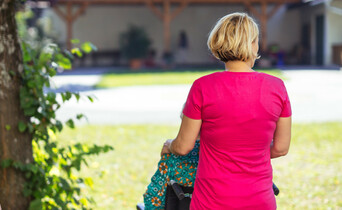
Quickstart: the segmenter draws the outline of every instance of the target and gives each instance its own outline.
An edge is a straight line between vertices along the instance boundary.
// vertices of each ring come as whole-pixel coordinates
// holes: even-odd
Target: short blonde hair
[[[258,39],[259,35],[259,31],[258,26],[254,20],[249,16],[245,13],[232,13],[221,18],[216,24],[210,33],[207,44],[213,55],[220,60],[224,62],[233,61],[235,60],[246,61],[252,58],[258,58],[258,55],[254,55],[252,48],[252,43]]]

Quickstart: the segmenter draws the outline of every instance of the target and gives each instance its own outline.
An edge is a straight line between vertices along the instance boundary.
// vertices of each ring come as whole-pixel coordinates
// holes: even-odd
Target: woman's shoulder
[[[214,78],[219,78],[222,74],[224,72],[220,71],[216,71],[218,72],[214,72],[203,76],[195,80],[195,83],[205,83],[210,82],[214,80],[216,79]]]
[[[284,83],[282,79],[278,77],[265,73],[261,72],[259,72],[259,74],[262,78],[263,76],[263,79],[271,83],[274,83],[276,85],[283,85]]]

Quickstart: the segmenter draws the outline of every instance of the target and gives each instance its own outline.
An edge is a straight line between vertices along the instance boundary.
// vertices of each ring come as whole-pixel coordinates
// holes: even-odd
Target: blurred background
[[[51,79],[52,86],[45,91],[59,93],[65,91],[75,92],[85,96],[92,96],[95,100],[72,100],[64,104],[57,113],[58,118],[64,121],[77,113],[84,113],[88,118],[78,121],[76,129],[66,129],[55,138],[64,146],[74,142],[105,144],[113,146],[115,150],[103,155],[90,158],[88,167],[83,168],[80,174],[92,177],[94,183],[91,188],[84,189],[97,203],[91,204],[94,209],[134,209],[136,204],[142,201],[142,196],[157,166],[160,150],[165,140],[176,136],[180,121],[179,115],[193,81],[204,75],[224,70],[224,65],[215,59],[207,49],[206,42],[209,32],[219,18],[233,12],[246,12],[256,19],[260,28],[260,57],[254,69],[279,77],[284,80],[289,93],[293,111],[293,138],[290,153],[285,157],[273,160],[274,174],[274,181],[280,189],[280,194],[277,199],[279,209],[342,209],[342,138],[340,134],[342,124],[342,0],[257,0],[253,1],[235,0],[64,0],[42,1],[35,0],[23,3],[18,12],[27,27],[28,36],[36,37],[45,42],[55,43],[63,49],[67,49],[76,54],[75,45],[79,43],[87,43],[93,51],[82,56],[73,58],[71,71],[60,68],[58,74]]]
[[[341,25],[342,3],[337,0],[303,0],[277,0],[253,1],[253,5],[247,1],[232,1],[216,0],[212,1],[200,0],[157,0],[153,1],[139,0],[56,0],[52,1],[31,1],[30,5],[33,9],[34,15],[30,21],[30,25],[39,25],[46,36],[48,36],[61,46],[71,48],[70,40],[76,38],[82,41],[91,41],[99,50],[75,62],[74,66],[88,67],[93,66],[126,66],[133,57],[144,57],[143,67],[159,67],[164,63],[168,61],[177,66],[213,66],[218,65],[217,60],[212,57],[208,51],[206,45],[207,36],[214,24],[220,17],[233,12],[248,12],[257,20],[261,29],[261,50],[262,58],[257,65],[261,67],[266,67],[290,65],[307,65],[330,66],[341,65]],[[129,51],[129,44],[133,45],[132,40],[135,40],[135,49],[141,49],[141,55],[132,55]]]

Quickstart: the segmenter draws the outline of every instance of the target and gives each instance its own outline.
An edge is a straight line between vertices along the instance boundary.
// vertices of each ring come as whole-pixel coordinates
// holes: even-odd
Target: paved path
[[[180,124],[179,115],[186,98],[190,85],[141,86],[94,90],[91,87],[99,81],[102,75],[73,75],[65,76],[57,76],[54,80],[55,86],[61,90],[71,89],[82,90],[81,95],[92,95],[96,97],[95,102],[91,103],[85,100],[81,100],[78,104],[74,101],[69,102],[57,113],[61,119],[65,120],[69,117],[78,113],[85,113],[88,117],[88,122],[92,124],[143,124],[147,123],[162,124]],[[311,122],[334,121],[342,121],[342,71],[328,71],[330,70],[314,71],[307,70],[303,71],[296,71],[293,70],[284,72],[285,76],[288,78],[285,82],[289,93],[293,111],[293,118],[294,122]]]
[[[289,79],[285,82],[290,95],[293,109],[293,115],[294,121],[301,122],[308,122],[313,121],[317,122],[322,121],[342,121],[342,71],[289,71],[284,73]]]

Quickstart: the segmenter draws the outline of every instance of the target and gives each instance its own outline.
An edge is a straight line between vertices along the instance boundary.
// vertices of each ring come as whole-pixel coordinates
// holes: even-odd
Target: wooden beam
[[[267,8],[268,4],[267,1],[263,1],[261,4],[261,12],[258,12],[254,7],[249,1],[245,1],[244,3],[246,7],[249,11],[252,14],[260,21],[261,37],[261,49],[263,52],[267,51],[267,45],[268,47],[267,38],[267,23],[270,18],[278,11],[283,4],[282,3],[278,3],[275,5],[270,13],[267,12]]]
[[[170,52],[170,32],[171,14],[171,9],[170,0],[164,0],[163,9],[164,10],[163,12],[164,16],[163,14],[164,33],[164,52]]]
[[[74,15],[72,16],[73,20],[76,20],[80,15],[84,14],[89,4],[89,3],[86,2],[83,4],[82,5]]]
[[[146,5],[148,6],[153,13],[163,21],[163,26],[164,46],[164,53],[166,53],[170,52],[170,42],[171,38],[170,31],[171,21],[184,10],[187,5],[189,0],[184,0],[181,4],[176,10],[171,13],[171,0],[164,0],[162,7],[162,11],[161,11],[157,8],[152,0],[144,0]]]
[[[58,6],[54,6],[56,7],[53,7],[54,10],[59,17],[63,20],[67,19],[66,15],[67,17],[67,15],[62,12]]]
[[[245,6],[251,14],[252,14],[257,18],[260,20],[261,18],[261,14],[253,7],[249,1],[245,1],[244,4]]]
[[[273,8],[271,12],[267,15],[269,20],[271,18],[272,18],[275,13],[282,7],[280,6],[284,6],[283,5],[282,3],[277,3]]]
[[[145,0],[145,2],[146,4],[155,15],[162,20],[163,20],[163,15],[161,11],[157,8],[156,7],[152,1],[153,0]]]
[[[62,12],[59,7],[55,5],[53,8],[57,15],[66,23],[67,35],[67,39],[66,44],[67,42],[67,47],[70,51],[72,49],[72,45],[71,41],[73,37],[73,33],[72,28],[73,30],[73,24],[76,19],[85,12],[86,9],[89,3],[85,2],[79,7],[77,12],[74,15],[72,10],[74,3],[73,5],[72,1],[69,1],[66,6],[66,12]]]
[[[120,5],[139,4],[146,4],[145,0],[60,0],[55,4],[68,4],[66,3],[71,2],[74,4],[82,4],[86,2],[90,4],[116,4]],[[246,1],[244,0],[189,0],[190,5],[191,4],[228,4],[233,3],[242,4]],[[257,3],[260,4],[263,2],[272,3],[299,3],[303,1],[301,0],[246,0],[249,2],[255,4]],[[170,4],[180,4],[185,0],[170,0]],[[154,0],[153,2],[157,4],[163,4],[163,0]]]
[[[187,6],[189,2],[189,0],[183,0],[183,1],[179,7],[171,14],[171,20],[172,20],[184,10]]]
[[[67,5],[67,14],[66,18],[67,30],[67,46],[68,50],[71,50],[72,49],[72,45],[71,41],[73,34],[72,28],[74,19],[73,21],[72,10],[72,6],[73,6],[71,2],[70,1]]]
[[[260,16],[261,30],[261,48],[263,52],[266,52],[267,50],[267,24],[268,20],[267,9],[267,3],[265,2],[261,4],[261,12]]]

